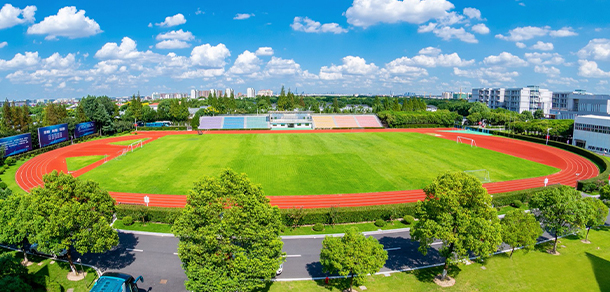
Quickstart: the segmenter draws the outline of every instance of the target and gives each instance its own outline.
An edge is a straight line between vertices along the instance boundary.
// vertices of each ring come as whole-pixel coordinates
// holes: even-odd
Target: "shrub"
[[[403,222],[408,225],[412,225],[415,221],[415,218],[413,216],[409,215],[405,216],[404,215]]]
[[[46,286],[46,291],[49,292],[62,292],[62,289],[59,283],[54,281],[49,283]]]
[[[1,167],[0,168],[0,174],[3,174],[5,172],[5,168]]]
[[[324,225],[321,223],[316,223],[313,227],[312,229],[315,231],[319,231],[318,232],[323,230],[324,229]]]
[[[4,190],[5,189],[7,188],[7,184],[4,182],[0,182],[0,189]]]
[[[130,216],[133,218],[140,218],[143,208],[146,212],[146,219],[149,221],[162,223],[173,224],[175,220],[182,212],[182,208],[174,208],[152,207],[146,207],[139,205],[134,205],[120,204],[116,206],[116,213],[118,218],[123,218],[126,216]]]
[[[382,219],[377,219],[374,224],[376,225],[374,226],[380,227],[384,227],[386,224],[386,222]]]
[[[9,168],[9,165],[5,163],[3,166],[3,170],[4,168],[5,170]]]
[[[610,185],[606,185],[600,189],[600,198],[598,199],[605,200],[610,200]]]
[[[14,165],[15,163],[15,159],[12,157],[8,157],[7,159],[6,157],[5,164],[6,165]]]
[[[283,224],[281,224],[280,228],[280,232],[283,233],[285,232],[286,228],[287,227]]]
[[[523,204],[520,200],[514,200],[512,204],[511,205],[516,208],[521,208]]]
[[[129,226],[133,224],[134,222],[133,218],[130,216],[125,216],[124,218],[123,216],[122,222],[124,225]]]
[[[415,203],[410,203],[408,204],[399,204],[356,207],[344,207],[336,208],[336,219],[335,224],[374,221],[380,218],[385,220],[389,220],[391,216],[396,216],[396,218],[404,217],[406,215],[413,215],[414,211]],[[312,225],[319,222],[330,222],[329,213],[329,208],[320,208],[318,209],[307,209],[299,220],[299,225]],[[288,226],[293,226],[293,219],[292,217],[297,209],[280,209],[283,223]]]

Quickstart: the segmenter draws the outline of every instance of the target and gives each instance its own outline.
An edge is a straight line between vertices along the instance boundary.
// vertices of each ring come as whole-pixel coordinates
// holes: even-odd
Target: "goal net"
[[[134,142],[130,144],[127,148],[129,151],[133,152],[135,148],[142,148],[143,144],[143,140],[139,140],[139,141]]]
[[[481,169],[479,170],[468,170],[464,171],[464,172],[473,176],[480,180],[483,183],[487,183],[491,182],[489,171],[485,169]]]
[[[456,141],[458,144],[461,143],[466,144],[470,144],[471,147],[477,147],[476,142],[474,139],[460,136],[457,136]]]

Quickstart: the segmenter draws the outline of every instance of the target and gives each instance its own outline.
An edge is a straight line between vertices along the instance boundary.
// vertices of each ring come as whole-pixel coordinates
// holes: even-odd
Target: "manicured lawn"
[[[15,179],[15,175],[19,167],[23,165],[27,160],[19,160],[21,161],[17,161],[15,165],[11,166],[2,174],[0,174],[0,179],[8,185],[6,186],[14,192],[12,193],[24,193],[25,191],[19,187]]]
[[[157,223],[147,223],[143,226],[141,222],[135,222],[131,225],[127,226],[123,224],[121,220],[114,221],[113,227],[116,229],[139,231],[153,232],[162,233],[171,233],[171,226],[173,226],[169,224]]]
[[[207,175],[217,175],[223,169],[228,167],[247,174],[253,182],[261,184],[267,195],[301,195],[351,193],[420,189],[427,185],[437,176],[446,171],[457,171],[487,169],[493,181],[502,181],[541,176],[555,173],[557,169],[522,159],[452,141],[418,133],[317,133],[313,134],[285,134],[177,135],[166,136],[148,144],[139,151],[129,153],[119,160],[113,160],[83,175],[82,179],[91,179],[100,183],[102,187],[110,191],[163,194],[186,194],[196,181]]]
[[[509,205],[507,206],[501,207],[499,211],[498,210],[498,215],[503,215],[509,212],[510,211],[517,209],[518,208],[513,207]],[[519,209],[523,210],[527,210],[529,209],[529,205],[527,204],[523,204]]]
[[[76,171],[91,164],[104,158],[104,156],[99,155],[95,155],[93,156],[88,156],[70,157],[66,158],[66,160],[68,171]]]
[[[312,226],[303,226],[295,228],[294,230],[288,227],[280,235],[286,236],[293,235],[306,235],[325,234],[344,233],[347,228],[355,227],[361,232],[381,230],[388,230],[402,228],[407,228],[412,226],[405,224],[401,221],[394,221],[393,224],[388,223],[383,227],[378,227],[373,224],[375,223],[366,223],[344,224],[332,226],[326,224],[323,231],[316,231],[312,230]]]
[[[48,280],[52,282],[56,282],[62,286],[62,291],[66,291],[70,288],[74,288],[74,292],[85,292],[90,290],[97,277],[97,275],[94,269],[82,266],[87,274],[84,280],[78,281],[71,281],[67,279],[67,275],[70,270],[68,263],[60,262],[55,262],[51,264],[52,259],[48,259],[36,256],[28,255],[28,260],[35,262],[28,267],[29,274],[33,275],[35,277],[40,277],[44,278],[48,276]],[[14,256],[22,260],[23,258],[22,253],[18,252],[12,252]],[[77,264],[77,269],[82,272],[81,266]],[[8,251],[4,249],[0,249],[1,252]],[[44,289],[39,289],[38,291],[47,291]]]
[[[544,252],[542,247],[528,253],[517,250],[511,259],[505,254],[492,257],[483,263],[475,263],[468,266],[464,265],[451,269],[450,274],[456,278],[456,285],[450,288],[440,288],[431,281],[432,277],[442,271],[438,268],[426,269],[413,272],[395,273],[389,277],[381,276],[368,276],[366,286],[368,291],[512,291],[610,291],[610,233],[608,229],[598,231],[592,230],[590,236],[591,244],[582,244],[579,238],[574,237],[562,239],[560,245],[566,246],[558,249],[561,255],[557,256]],[[325,286],[323,281],[276,282],[263,291],[280,291],[321,292],[340,291],[346,280],[333,280],[329,286]]]
[[[123,141],[108,143],[109,144],[114,145],[127,146],[137,141],[144,141],[150,139],[148,138],[139,138],[141,139],[136,139]]]

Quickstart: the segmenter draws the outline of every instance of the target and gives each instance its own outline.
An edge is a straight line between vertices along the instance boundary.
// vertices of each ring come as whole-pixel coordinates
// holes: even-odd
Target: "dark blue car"
[[[111,272],[106,272],[96,281],[90,292],[138,292],[139,289],[136,283],[139,281],[143,282],[143,277],[141,276],[135,279],[130,275],[121,273]]]

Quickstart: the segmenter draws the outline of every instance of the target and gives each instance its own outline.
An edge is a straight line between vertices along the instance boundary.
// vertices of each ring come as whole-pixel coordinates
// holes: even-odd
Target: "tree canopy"
[[[516,247],[522,247],[525,249],[532,249],[536,243],[538,238],[543,232],[538,221],[536,220],[535,216],[522,210],[519,209],[508,212],[501,221],[502,229],[502,240],[512,248],[510,255],[511,258]]]
[[[252,183],[245,174],[239,174],[227,168],[217,177],[206,177],[196,183],[187,196],[187,204],[172,228],[173,233],[180,238],[179,255],[188,278],[186,289],[193,291],[251,291],[265,286],[274,276],[283,259],[282,247],[283,243],[279,235],[281,224],[279,209],[270,205],[260,186]]]
[[[608,215],[608,208],[603,201],[592,197],[587,197],[582,199],[582,203],[585,204],[584,209],[584,214],[583,218],[584,220],[582,226],[586,227],[586,231],[585,242],[588,242],[588,235],[591,227],[599,226],[604,224]]]
[[[425,200],[417,203],[416,212],[419,220],[412,230],[411,234],[413,239],[419,241],[420,245],[418,249],[422,254],[426,255],[432,243],[436,240],[442,241],[443,245],[439,251],[442,256],[446,259],[442,278],[445,279],[449,265],[454,258],[464,258],[471,252],[476,255],[487,256],[495,252],[501,243],[501,228],[496,211],[491,205],[492,198],[482,186],[481,182],[473,176],[460,172],[449,172],[439,176],[429,185],[424,190],[426,196]]]

